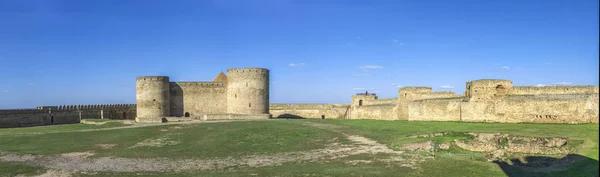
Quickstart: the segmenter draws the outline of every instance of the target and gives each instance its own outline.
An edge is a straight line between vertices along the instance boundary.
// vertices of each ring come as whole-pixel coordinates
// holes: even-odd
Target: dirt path
[[[354,144],[330,144],[327,148],[307,151],[283,153],[279,153],[268,155],[255,155],[238,157],[236,158],[230,157],[214,159],[179,159],[157,158],[132,158],[110,157],[88,158],[94,152],[75,152],[66,154],[52,155],[40,155],[22,154],[7,152],[0,152],[0,161],[17,163],[48,168],[52,170],[81,171],[127,172],[169,172],[192,171],[200,171],[222,169],[235,166],[257,167],[268,166],[275,166],[290,162],[311,162],[329,159],[336,159],[359,154],[370,154],[385,153],[391,155],[387,158],[379,158],[375,161],[390,162],[400,166],[416,169],[418,163],[423,161],[427,158],[411,154],[405,154],[401,152],[390,149],[386,146],[377,142],[364,137],[353,135],[344,135]],[[307,122],[302,124],[337,132],[335,125],[314,123]],[[142,127],[158,125],[147,125],[135,126],[125,127],[116,127],[111,129]],[[358,163],[370,163],[373,161],[363,160],[358,160],[354,165]]]

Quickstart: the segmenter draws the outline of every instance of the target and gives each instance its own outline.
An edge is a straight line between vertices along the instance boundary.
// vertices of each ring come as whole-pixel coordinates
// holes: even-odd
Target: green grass
[[[35,135],[20,135],[0,137],[0,150],[7,151],[34,154],[55,154],[73,152],[94,151],[97,156],[142,157],[197,157],[202,158],[231,156],[235,157],[243,155],[299,151],[322,148],[331,142],[334,138],[343,139],[341,135],[325,130],[274,121],[251,121],[243,122],[178,125],[157,126],[136,128],[72,133],[59,133]],[[176,142],[171,145],[160,147],[142,147],[130,148],[139,142],[149,139],[161,139]],[[103,149],[96,144],[117,144],[111,149]]]
[[[26,175],[30,176],[42,174],[45,170],[45,169],[38,167],[29,166],[25,165],[15,164],[10,163],[0,162],[0,177],[13,177],[19,175]]]
[[[377,159],[387,158],[390,154],[361,154],[338,159],[309,162],[295,162],[274,166],[251,168],[244,166],[204,172],[156,173],[112,173],[108,172],[88,173],[77,173],[76,176],[242,176],[418,176],[426,177],[433,176],[505,176],[509,175],[524,176],[598,176],[598,124],[569,125],[561,124],[520,124],[441,122],[378,121],[374,120],[304,119],[285,120],[169,125],[123,129],[82,132],[60,132],[62,131],[92,129],[97,125],[87,125],[81,124],[13,129],[0,129],[0,151],[6,151],[33,154],[55,154],[73,152],[93,151],[97,154],[93,158],[103,156],[133,157],[206,158],[247,155],[302,151],[324,148],[335,140],[339,142],[348,143],[340,133],[360,135],[377,141],[393,148],[406,143],[430,140],[437,144],[450,142],[456,139],[467,140],[474,138],[466,132],[497,132],[523,136],[544,137],[564,137],[568,139],[567,147],[579,147],[576,153],[588,158],[576,163],[566,170],[550,171],[545,172],[531,171],[516,168],[505,171],[497,164],[486,161],[483,157],[485,153],[478,153],[464,150],[452,145],[448,150],[436,150],[436,159],[423,162],[420,166],[423,170],[414,170],[391,163],[378,162]],[[38,174],[44,172],[42,168],[0,162],[0,174],[11,176],[18,174]],[[179,143],[162,147],[146,147],[128,148],[143,140],[165,138]],[[307,122],[312,122],[337,125],[336,132],[304,125]],[[444,136],[421,138],[411,138],[407,136],[427,134],[438,132],[451,132]],[[354,165],[345,164],[351,160],[368,160],[374,163]],[[101,149],[95,144],[118,144],[112,149]],[[55,133],[32,135],[27,132],[55,132]],[[22,134],[12,134],[10,130],[15,130]]]
[[[62,132],[82,130],[97,129],[117,127],[129,126],[120,122],[107,120],[102,120],[98,119],[93,122],[108,122],[102,125],[86,124],[66,124],[47,126],[26,127],[16,128],[4,128],[0,129],[0,136],[10,135],[25,134],[53,133],[58,132]]]

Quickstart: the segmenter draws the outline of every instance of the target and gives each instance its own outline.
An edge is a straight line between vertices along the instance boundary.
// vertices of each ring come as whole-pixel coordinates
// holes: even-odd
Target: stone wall
[[[197,116],[199,117],[195,117],[192,119],[205,120],[254,120],[269,119],[271,115],[267,114],[206,114],[208,115]]]
[[[396,104],[379,104],[377,105],[371,105],[354,107],[351,111],[351,119],[366,119],[387,120],[396,120],[397,118],[397,109]]]
[[[461,103],[464,99],[464,97],[458,97],[456,98],[434,99],[429,99],[414,101],[409,103],[408,108],[408,116],[410,121],[460,121],[461,113]]]
[[[514,86],[510,92],[511,95],[529,95],[552,94],[586,94],[599,93],[598,90],[599,86],[545,86],[541,87],[537,86]]]
[[[98,119],[102,118],[111,119],[134,119],[136,116],[136,108],[135,104],[100,104],[96,105],[72,105],[50,106],[41,106],[34,109],[0,110],[0,128],[19,127],[24,127],[61,124],[66,124],[79,123],[81,119]]]
[[[269,109],[270,113],[273,118],[322,118],[323,115],[326,118],[345,118],[349,116],[350,109],[350,105],[346,104],[270,104]]]
[[[227,109],[226,96],[226,87],[224,83],[204,82],[172,82],[170,89],[170,116],[181,117],[191,117],[209,114],[226,113]]]

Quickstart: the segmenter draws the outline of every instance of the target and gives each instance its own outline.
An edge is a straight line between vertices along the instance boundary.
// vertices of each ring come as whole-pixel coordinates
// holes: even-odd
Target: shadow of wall
[[[179,85],[175,83],[171,83],[170,88],[170,116],[176,117],[180,117],[184,116],[184,94],[183,90],[180,85]]]
[[[552,176],[561,177],[566,176],[599,177],[599,164],[597,160],[576,154],[569,154],[562,158],[556,158],[544,156],[528,156],[524,158],[524,162],[518,159],[510,159],[511,164],[505,161],[492,161],[500,167],[507,176],[512,177],[543,177]]]

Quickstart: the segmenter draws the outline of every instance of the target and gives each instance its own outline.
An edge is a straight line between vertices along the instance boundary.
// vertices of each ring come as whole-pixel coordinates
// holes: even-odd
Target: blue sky
[[[381,97],[396,97],[398,86],[430,86],[436,91],[452,91],[463,94],[466,81],[487,78],[511,79],[515,85],[561,84],[572,85],[598,85],[598,0],[460,0],[456,1],[440,0],[251,0],[127,0],[82,1],[78,0],[0,0],[0,86],[0,108],[24,108],[42,105],[135,103],[135,77],[145,75],[167,75],[174,81],[211,81],[220,71],[242,67],[263,67],[271,70],[271,103],[349,103],[352,94],[366,91],[375,92]]]

